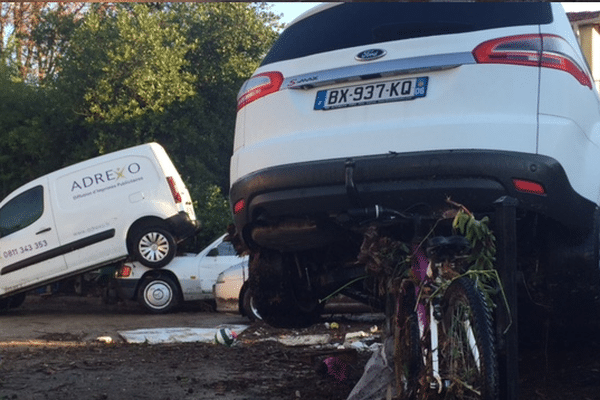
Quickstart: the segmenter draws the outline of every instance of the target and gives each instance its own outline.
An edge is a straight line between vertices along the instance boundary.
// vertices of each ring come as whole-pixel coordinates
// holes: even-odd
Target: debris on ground
[[[24,306],[0,318],[5,339],[0,342],[0,399],[34,399],[61,400],[67,398],[98,400],[141,398],[148,400],[176,399],[181,400],[215,399],[224,400],[349,400],[368,398],[365,389],[379,386],[383,394],[383,379],[368,379],[389,372],[389,354],[381,352],[382,332],[374,326],[382,326],[383,318],[366,315],[324,315],[321,323],[299,330],[273,328],[259,321],[240,332],[234,346],[228,347],[214,344],[215,329],[211,329],[211,343],[195,342],[182,343],[126,344],[113,328],[123,317],[138,324],[142,321],[156,319],[142,310],[136,312],[137,302],[130,306],[116,305],[108,308],[93,298],[31,298]],[[594,321],[589,321],[588,340],[564,342],[561,346],[546,345],[542,339],[520,349],[519,382],[520,398],[535,400],[568,400],[597,399],[600,392],[600,325]],[[287,346],[275,340],[261,340],[268,337],[331,335],[329,344],[309,346]],[[159,321],[229,320],[204,310],[185,309],[180,313],[160,316]],[[363,351],[350,347],[348,337],[377,351]],[[355,336],[356,331],[372,334],[374,338]]]
[[[394,344],[393,337],[388,337],[383,344],[379,346],[377,351],[374,351],[371,357],[365,366],[363,375],[350,394],[347,400],[371,400],[390,399],[396,397],[395,384],[395,373],[393,359],[393,350]]]

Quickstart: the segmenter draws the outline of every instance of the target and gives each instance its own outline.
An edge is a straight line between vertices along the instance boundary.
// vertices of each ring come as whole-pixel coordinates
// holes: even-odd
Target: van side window
[[[218,245],[218,252],[220,256],[236,256],[237,254],[233,246],[230,242],[222,242],[222,243]]]
[[[4,205],[0,210],[0,236],[6,236],[30,225],[42,216],[44,207],[43,204],[43,186],[37,186],[17,196]]]

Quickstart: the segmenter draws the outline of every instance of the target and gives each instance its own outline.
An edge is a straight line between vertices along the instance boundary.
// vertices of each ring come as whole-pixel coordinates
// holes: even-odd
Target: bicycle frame
[[[417,301],[415,306],[418,318],[421,344],[428,330],[429,332],[430,345],[428,350],[431,352],[431,371],[432,379],[430,382],[430,389],[435,390],[439,393],[450,386],[452,380],[443,378],[440,371],[439,326],[443,316],[440,305],[441,297],[437,290],[441,284],[445,283],[440,272],[441,264],[436,264],[429,260],[421,248],[417,246],[413,246],[413,262],[412,269],[414,276],[420,280],[421,285],[415,288],[415,293]],[[480,356],[476,341],[474,331],[468,319],[463,322],[467,335],[468,345],[476,364],[478,370],[481,370],[481,363]],[[425,288],[433,290],[433,294],[426,298],[423,294]],[[427,365],[427,354],[423,354],[423,361]]]

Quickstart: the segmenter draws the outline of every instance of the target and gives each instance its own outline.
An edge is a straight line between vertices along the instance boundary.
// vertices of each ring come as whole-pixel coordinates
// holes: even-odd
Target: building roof
[[[587,11],[583,12],[571,12],[567,13],[568,20],[572,23],[577,22],[588,21],[591,23],[600,23],[600,11]]]

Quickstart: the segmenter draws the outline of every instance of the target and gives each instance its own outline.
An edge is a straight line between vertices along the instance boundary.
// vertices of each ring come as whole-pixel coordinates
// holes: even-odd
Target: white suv
[[[352,210],[384,208],[415,211],[442,206],[448,197],[479,213],[492,213],[494,201],[506,194],[519,200],[520,259],[535,259],[549,266],[545,269],[583,277],[585,265],[598,269],[598,206],[600,195],[600,103],[591,73],[560,3],[366,3],[323,4],[300,16],[288,26],[240,92],[231,173],[230,196],[238,235],[252,254],[250,275],[265,296],[258,309],[268,322],[284,326],[305,323],[318,313],[317,300],[333,287],[352,278],[361,239],[358,227],[362,222]],[[283,293],[291,293],[280,303],[272,301]]]

